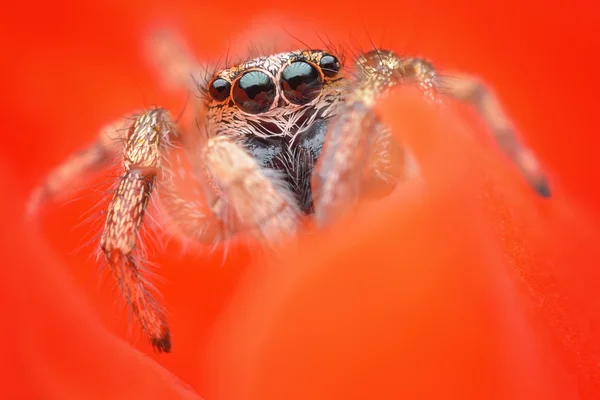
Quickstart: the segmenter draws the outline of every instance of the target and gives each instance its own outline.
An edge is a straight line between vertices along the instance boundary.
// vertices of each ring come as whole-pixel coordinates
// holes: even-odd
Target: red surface
[[[2,324],[0,362],[4,398],[193,398],[192,390],[206,399],[457,398],[600,399],[600,338],[599,266],[600,169],[596,166],[597,152],[598,34],[599,12],[590,4],[564,5],[510,0],[499,3],[457,1],[426,4],[410,0],[401,8],[369,3],[271,3],[131,2],[101,6],[85,2],[17,3],[4,10],[0,32],[3,58],[2,143],[0,147],[3,258],[0,283]],[[169,355],[155,355],[142,337],[129,335],[126,314],[107,277],[90,258],[93,247],[77,248],[94,233],[80,218],[101,197],[85,191],[81,200],[60,207],[49,204],[35,224],[25,224],[20,214],[26,193],[56,163],[91,140],[103,124],[141,107],[158,103],[180,110],[185,98],[160,90],[141,56],[140,42],[149,29],[158,24],[178,27],[194,46],[199,57],[218,56],[248,40],[268,48],[272,37],[263,33],[266,23],[257,21],[278,21],[293,35],[318,46],[314,31],[345,43],[369,47],[369,37],[394,49],[422,53],[447,69],[476,72],[493,85],[527,141],[535,149],[550,174],[555,196],[549,201],[535,198],[517,174],[485,139],[465,135],[464,125],[451,116],[438,116],[407,93],[397,93],[380,106],[380,114],[417,153],[428,186],[412,183],[384,203],[366,207],[355,219],[302,244],[301,255],[248,266],[246,251],[235,247],[222,266],[221,254],[209,256],[203,251],[182,255],[177,244],[169,244],[155,256],[165,282],[159,282],[173,331],[173,352]],[[284,41],[299,46],[280,29]]]

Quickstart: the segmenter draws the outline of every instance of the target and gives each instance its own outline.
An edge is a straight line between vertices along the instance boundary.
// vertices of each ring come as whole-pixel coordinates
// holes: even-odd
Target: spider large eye
[[[276,93],[276,88],[274,82],[268,75],[263,72],[254,70],[245,73],[234,85],[232,93],[235,104],[243,111],[253,114],[258,114],[267,111],[271,106],[274,100]]]
[[[299,105],[303,105],[309,103],[319,96],[322,86],[323,81],[321,75],[313,65],[300,61],[292,63],[285,68],[281,75],[281,85],[285,97],[292,103]]]
[[[209,88],[209,93],[212,98],[217,101],[223,101],[228,98],[230,94],[231,84],[226,80],[221,78],[217,78],[210,83]]]
[[[340,71],[341,65],[338,59],[334,56],[328,54],[324,54],[321,58],[319,65],[324,75],[329,78],[333,77]]]

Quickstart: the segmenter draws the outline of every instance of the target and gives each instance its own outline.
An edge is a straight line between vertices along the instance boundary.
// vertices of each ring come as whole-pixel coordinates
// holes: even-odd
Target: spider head
[[[253,59],[216,73],[208,84],[207,109],[207,123],[210,136],[219,134],[240,135],[248,137],[271,138],[275,137],[292,138],[304,131],[310,130],[314,122],[332,115],[340,95],[340,85],[343,78],[341,72],[341,62],[334,56],[321,50],[297,50]]]

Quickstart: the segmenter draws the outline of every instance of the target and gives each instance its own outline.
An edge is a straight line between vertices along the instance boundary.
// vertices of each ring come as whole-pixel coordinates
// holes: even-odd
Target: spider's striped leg
[[[159,351],[169,352],[171,347],[170,334],[164,314],[160,306],[150,293],[150,285],[145,281],[137,253],[139,232],[156,180],[161,177],[163,158],[166,154],[172,137],[177,135],[170,117],[165,109],[153,109],[137,116],[127,132],[123,158],[123,174],[120,178],[108,210],[100,246],[107,259],[109,268],[116,280],[128,303],[146,335],[150,338],[153,346]]]
[[[138,322],[156,350],[169,352],[171,348],[170,333],[162,307],[154,298],[150,291],[151,287],[143,275],[142,261],[139,257],[139,232],[151,196],[156,188],[162,208],[170,224],[181,237],[205,243],[220,239],[221,226],[212,213],[207,208],[205,202],[197,199],[191,200],[182,195],[182,187],[175,184],[174,173],[169,163],[162,163],[166,158],[171,159],[171,146],[174,141],[180,139],[173,122],[167,111],[159,108],[148,111],[137,116],[127,132],[123,157],[123,174],[120,179],[109,207],[100,246],[106,257],[108,265]]]
[[[100,246],[107,259],[109,267],[136,318],[155,349],[159,351],[169,352],[171,348],[170,331],[162,308],[151,293],[151,285],[145,280],[139,252],[139,234],[149,201],[157,183],[157,189],[162,207],[170,223],[181,236],[202,242],[211,241],[219,227],[215,225],[215,219],[202,201],[189,201],[180,195],[181,188],[174,184],[174,173],[169,164],[165,165],[164,160],[170,157],[172,143],[179,139],[179,135],[169,114],[165,109],[157,108],[145,112],[135,117],[126,135],[123,157],[123,174],[120,178],[108,210]]]
[[[223,224],[225,237],[241,232],[251,235],[267,248],[272,249],[283,240],[295,233],[298,227],[299,210],[284,182],[275,171],[262,168],[258,163],[246,150],[244,146],[227,136],[217,136],[209,139],[202,150],[201,158],[209,183],[206,188],[206,199],[213,213]]]
[[[26,216],[31,217],[36,215],[42,205],[47,202],[60,199],[65,197],[93,172],[101,169],[114,160],[122,149],[122,143],[133,121],[129,120],[121,120],[107,126],[101,130],[96,142],[84,149],[72,155],[48,174],[42,183],[33,189],[26,204]]]
[[[456,99],[473,106],[486,124],[499,147],[509,158],[518,169],[532,188],[542,197],[551,197],[551,192],[548,181],[533,151],[518,139],[514,128],[498,99],[486,85],[471,76],[465,75],[442,75],[437,73],[431,64],[421,58],[398,58],[387,53],[379,53],[378,57],[371,56],[371,62],[380,63],[388,62],[392,58],[396,59],[397,65],[394,69],[397,79],[402,80],[415,81],[427,92],[436,92]]]
[[[355,89],[347,97],[344,105],[340,106],[337,117],[330,123],[326,136],[325,144],[313,177],[313,192],[315,196],[315,215],[318,222],[323,223],[354,205],[364,190],[369,170],[373,171],[378,161],[384,170],[395,162],[388,163],[390,144],[396,143],[388,138],[389,132],[378,120],[372,108],[377,98],[391,87],[401,84],[417,83],[423,90],[428,98],[435,99],[438,93],[452,97],[474,106],[488,126],[501,149],[519,169],[529,184],[540,196],[550,197],[550,187],[533,152],[517,139],[513,128],[498,100],[486,86],[467,76],[439,76],[431,65],[423,59],[399,57],[389,51],[375,50],[360,57],[356,62],[357,70]],[[404,175],[413,168],[404,168],[400,176]],[[406,167],[408,158],[406,152],[402,152]]]
[[[34,189],[27,205],[28,215],[33,215],[43,202],[63,195],[93,170],[99,169],[117,157],[120,151],[123,151],[123,165],[124,173],[120,178],[108,210],[100,246],[108,261],[108,265],[127,301],[146,334],[150,337],[154,346],[159,350],[170,351],[169,332],[162,311],[147,290],[148,285],[143,279],[135,254],[139,229],[157,176],[161,168],[161,159],[173,133],[171,120],[166,111],[162,109],[154,109],[113,124],[104,129],[94,144],[72,156],[50,173],[43,184]]]

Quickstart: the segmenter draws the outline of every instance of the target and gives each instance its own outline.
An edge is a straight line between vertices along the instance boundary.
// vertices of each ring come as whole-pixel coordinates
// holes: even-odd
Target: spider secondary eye
[[[281,85],[284,95],[291,103],[301,105],[307,104],[319,96],[322,88],[323,79],[321,75],[313,65],[300,61],[289,64],[283,71],[281,77]]]
[[[331,55],[324,55],[321,59],[319,65],[321,67],[323,74],[327,77],[333,77],[340,71],[341,65],[338,59]]]
[[[231,85],[227,80],[220,78],[216,78],[209,86],[209,93],[211,97],[215,100],[219,101],[223,101],[228,98],[230,94]]]
[[[271,78],[263,72],[259,71],[249,71],[244,74],[234,85],[232,92],[235,104],[243,111],[253,114],[258,114],[267,111],[271,106],[274,100],[276,93],[276,89],[275,84]]]

